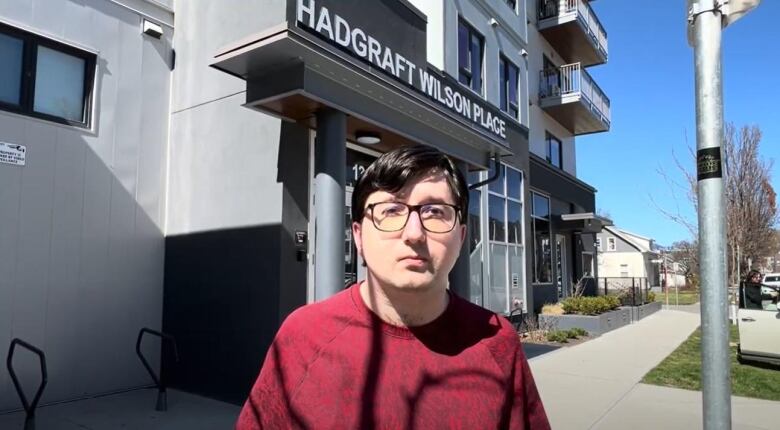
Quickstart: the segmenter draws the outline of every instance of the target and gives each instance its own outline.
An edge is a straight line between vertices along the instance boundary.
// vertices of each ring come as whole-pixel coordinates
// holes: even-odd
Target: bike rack
[[[516,308],[510,311],[509,315],[507,319],[512,323],[518,333],[522,333],[523,328],[525,325],[525,329],[528,330],[528,325],[526,320],[527,314],[522,311],[524,310],[520,307],[521,308]],[[516,322],[512,320],[512,319],[515,314],[519,314],[520,316],[519,320]]]
[[[24,430],[35,430],[35,411],[47,383],[47,371],[45,355],[42,350],[18,338],[14,338],[11,342],[6,361],[7,367],[17,393],[21,401],[26,414]],[[38,355],[40,361],[41,371],[41,383],[33,399],[32,403],[28,402],[17,376],[13,368],[13,357],[17,345],[25,348]]]
[[[180,362],[176,342],[174,336],[144,327],[139,332],[136,344],[136,353],[144,366],[152,378],[158,390],[158,395],[155,409],[158,411],[167,411],[167,395],[166,386],[162,380],[162,378],[157,376],[144,356],[141,351],[141,345],[143,337],[146,333],[160,337],[164,344],[166,341],[172,344],[176,363]],[[162,360],[162,352],[161,354],[161,362]]]

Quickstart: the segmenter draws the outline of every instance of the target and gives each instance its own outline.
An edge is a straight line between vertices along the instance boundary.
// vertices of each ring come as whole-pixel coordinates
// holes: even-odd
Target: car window
[[[766,276],[764,280],[764,282],[776,282],[780,281],[780,276]]]
[[[740,307],[747,309],[763,309],[761,295],[761,288],[759,284],[754,284],[744,283],[742,290]]]

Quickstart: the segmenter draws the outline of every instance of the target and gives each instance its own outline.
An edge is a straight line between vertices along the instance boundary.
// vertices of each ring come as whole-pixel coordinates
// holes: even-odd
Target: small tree
[[[670,252],[672,259],[678,266],[685,277],[687,285],[696,288],[698,287],[698,272],[699,268],[698,263],[698,241],[687,241],[682,241],[674,242],[671,247]]]
[[[759,126],[743,126],[739,130],[730,122],[725,128],[724,139],[722,147],[724,188],[726,204],[726,229],[728,249],[728,263],[733,285],[738,283],[741,274],[748,270],[747,263],[750,260],[758,262],[760,258],[777,254],[780,244],[774,240],[774,230],[779,218],[776,193],[771,185],[771,173],[773,162],[762,158],[759,153],[762,134]],[[697,212],[698,206],[696,172],[685,166],[674,156],[676,167],[682,174],[684,179],[683,183],[676,182],[662,169],[657,170],[669,186],[674,198],[675,209],[661,208],[650,196],[656,207],[663,215],[688,229],[694,239],[690,242],[684,241],[680,251],[693,266],[689,269],[694,273],[698,273],[698,252],[691,252],[691,247],[695,251],[697,247],[698,228],[697,222],[684,215],[680,209],[677,196],[682,191],[687,201]],[[692,161],[696,161],[693,149],[689,146]]]

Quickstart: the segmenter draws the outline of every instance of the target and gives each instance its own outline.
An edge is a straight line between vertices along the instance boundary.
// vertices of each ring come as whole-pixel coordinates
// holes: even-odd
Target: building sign
[[[390,14],[370,9],[384,7],[384,2],[363,0],[359,2],[340,0],[296,0],[296,22],[298,26],[314,33],[321,38],[398,80],[423,94],[459,117],[502,141],[506,140],[507,126],[505,115],[456,81],[428,65],[425,55],[425,44],[414,39],[419,36],[419,30],[407,22],[399,23],[392,20]],[[374,23],[381,22],[381,27],[373,23],[370,31],[362,29],[360,24],[370,21]],[[405,8],[399,1],[398,7]]]
[[[15,165],[20,166],[24,166],[26,157],[26,147],[21,145],[12,144],[3,142],[0,142],[0,163]]]

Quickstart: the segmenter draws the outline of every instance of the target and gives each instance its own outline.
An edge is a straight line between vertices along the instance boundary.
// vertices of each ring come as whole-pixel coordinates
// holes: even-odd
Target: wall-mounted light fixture
[[[357,143],[368,145],[372,145],[377,144],[381,142],[381,138],[379,134],[375,132],[367,131],[357,131],[355,135]]]
[[[495,18],[490,18],[488,22],[491,27],[498,27],[499,23]]]
[[[144,19],[143,24],[143,33],[150,36],[158,39],[162,36],[163,32],[162,27],[158,24]]]

